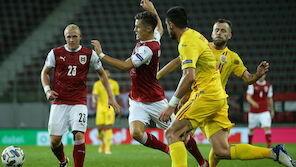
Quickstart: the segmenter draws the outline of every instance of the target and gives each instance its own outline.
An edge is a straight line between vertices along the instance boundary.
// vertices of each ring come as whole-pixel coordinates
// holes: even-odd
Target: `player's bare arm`
[[[164,66],[157,74],[157,79],[159,79],[163,76],[167,74],[172,72],[173,71],[182,64],[181,63],[181,62],[179,57],[178,57],[174,59]]]
[[[195,68],[192,68],[190,67],[185,69],[184,68],[183,73],[181,79],[175,92],[173,98],[179,99],[179,101],[176,101],[177,104],[171,104],[171,102],[170,100],[169,106],[162,111],[159,116],[159,120],[164,121],[168,121],[176,106],[180,100],[188,91],[191,91],[191,86],[195,79]]]
[[[129,58],[124,61],[114,58],[103,53],[102,50],[100,42],[97,40],[92,40],[91,43],[94,47],[95,50],[97,54],[100,58],[103,61],[114,67],[124,71],[127,71],[134,67],[134,64],[133,66],[131,58]]]
[[[147,11],[148,11],[156,15],[157,17],[158,22],[157,27],[156,27],[161,37],[163,34],[163,28],[161,20],[153,4],[150,0],[141,0],[140,5],[141,6]]]
[[[255,74],[251,74],[247,71],[244,72],[242,78],[243,79],[245,83],[249,84],[253,84],[254,83],[266,73],[269,69],[269,63],[265,62],[267,61],[262,61],[257,68],[257,72]]]
[[[41,82],[44,89],[44,93],[46,94],[46,98],[49,100],[53,100],[57,98],[58,98],[58,93],[53,90],[50,89],[50,79],[49,75],[52,69],[53,68],[47,67],[45,64],[41,72]]]
[[[272,98],[268,98],[268,103],[270,107],[271,120],[272,119],[273,119],[275,115],[274,108],[273,98],[271,97]]]
[[[99,77],[103,85],[106,90],[108,97],[108,106],[112,106],[116,111],[120,111],[120,107],[117,102],[116,102],[114,98],[110,87],[110,82],[109,84],[108,78],[103,68],[103,67],[96,71],[99,75]]]
[[[254,100],[252,97],[253,96],[249,94],[248,93],[246,97],[247,100],[254,108],[258,109],[259,107],[258,103],[255,101]]]

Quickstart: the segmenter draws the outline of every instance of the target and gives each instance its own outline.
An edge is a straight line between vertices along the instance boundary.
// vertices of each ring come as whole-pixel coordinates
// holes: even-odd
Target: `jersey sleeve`
[[[271,85],[268,90],[267,96],[268,98],[272,98],[273,96],[273,89]]]
[[[157,29],[156,27],[154,31],[154,36],[155,40],[156,40],[160,43],[161,36],[158,30]]]
[[[90,63],[93,67],[95,70],[99,70],[102,66],[102,64],[99,58],[94,50],[92,50],[92,53]]]
[[[195,44],[195,45],[185,41],[181,41],[183,42],[180,42],[178,47],[180,59],[182,64],[181,65],[182,69],[184,69],[190,67],[196,68],[196,64],[198,59],[201,54],[203,49],[197,44]]]
[[[55,67],[56,63],[54,53],[52,49],[48,54],[46,59],[45,64],[47,67]]]
[[[119,91],[119,87],[118,82],[115,81],[113,87],[114,85],[114,92],[112,92],[114,96],[118,96],[120,94]]]
[[[137,48],[136,52],[131,56],[132,62],[133,64],[136,68],[141,66],[143,64],[149,64],[151,59],[153,55],[153,53],[151,49],[147,46],[139,46],[141,47]]]
[[[240,57],[236,54],[235,54],[232,64],[233,67],[232,70],[235,75],[239,77],[242,77],[243,74],[247,69],[244,65]]]
[[[252,85],[248,85],[247,94],[253,95],[254,93],[254,86]]]

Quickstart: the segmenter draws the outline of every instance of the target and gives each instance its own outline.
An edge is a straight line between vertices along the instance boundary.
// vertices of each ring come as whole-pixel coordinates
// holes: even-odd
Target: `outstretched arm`
[[[103,68],[103,67],[98,70],[97,71],[98,75],[99,73],[99,77],[107,93],[108,97],[108,103],[109,107],[110,105],[115,109],[113,110],[120,111],[120,107],[117,102],[116,102],[114,98],[110,87],[110,82],[109,84],[108,78]]]
[[[161,20],[153,4],[150,0],[141,0],[140,5],[141,6],[146,10],[156,15],[157,17],[158,22],[157,27],[157,29],[160,34],[161,37],[163,34],[163,28]]]
[[[257,72],[255,74],[251,74],[247,71],[244,72],[242,78],[243,79],[245,83],[249,84],[249,85],[254,83],[266,73],[269,69],[269,63],[265,62],[267,61],[262,61],[257,68]]]
[[[157,79],[159,79],[163,76],[167,74],[172,72],[173,71],[178,67],[182,64],[181,63],[179,57],[178,57],[174,59],[164,66],[157,74]]]
[[[133,66],[132,62],[131,58],[129,58],[124,61],[118,60],[120,59],[113,58],[103,53],[102,50],[100,42],[97,40],[92,40],[91,43],[94,47],[97,54],[101,60],[105,62],[114,67],[124,71],[127,71],[134,67],[134,64]]]

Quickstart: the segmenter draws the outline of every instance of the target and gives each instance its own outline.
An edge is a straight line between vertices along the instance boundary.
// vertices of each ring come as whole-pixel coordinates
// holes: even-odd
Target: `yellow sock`
[[[106,133],[105,144],[106,148],[110,148],[112,137],[112,129],[108,129],[107,131],[106,129]]]
[[[237,159],[244,160],[253,159],[257,159],[270,158],[271,154],[271,149],[268,148],[258,147],[248,144],[235,144],[237,145],[233,146],[230,148],[231,152],[231,159]]]
[[[104,130],[100,130],[98,136],[98,137],[101,141],[103,146],[104,142]]]
[[[170,150],[170,154],[172,161],[172,167],[187,167],[187,152],[185,146],[183,142],[178,142],[174,143],[170,145],[169,146]]]
[[[216,167],[219,162],[219,159],[216,158],[213,152],[213,149],[211,149],[209,155],[209,166],[212,167]]]

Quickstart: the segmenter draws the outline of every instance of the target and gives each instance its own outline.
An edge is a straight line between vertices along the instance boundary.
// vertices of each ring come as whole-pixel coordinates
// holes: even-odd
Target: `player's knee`
[[[83,140],[84,138],[84,133],[79,131],[74,131],[72,132],[74,137],[74,141],[79,140]]]
[[[227,149],[219,148],[221,149],[213,149],[213,153],[216,158],[221,159],[226,159],[230,158],[230,151]]]
[[[142,140],[144,134],[145,133],[140,130],[135,128],[131,130],[130,133],[133,139],[137,140],[138,141]]]
[[[61,138],[57,137],[51,137],[50,140],[51,147],[53,147],[54,148],[59,146],[61,142]]]
[[[171,143],[176,142],[177,136],[175,136],[174,129],[170,128],[168,128],[165,133],[165,136],[168,142]]]

